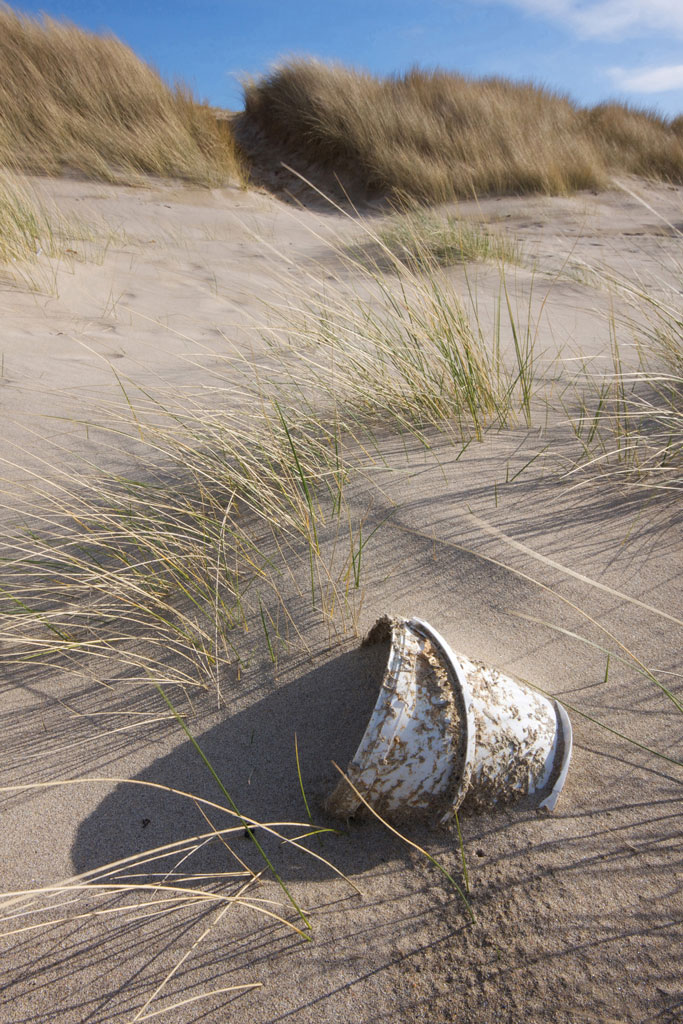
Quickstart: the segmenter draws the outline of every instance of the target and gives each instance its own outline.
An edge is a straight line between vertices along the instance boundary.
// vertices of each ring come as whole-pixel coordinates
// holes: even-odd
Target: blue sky
[[[614,97],[670,115],[683,114],[683,0],[409,0],[185,0],[44,0],[13,5],[29,14],[42,11],[96,31],[111,30],[170,79],[180,77],[214,105],[237,109],[241,107],[240,75],[264,73],[276,60],[295,55],[310,55],[367,69],[380,74],[401,71],[415,65],[451,69],[474,75],[498,74],[517,79],[530,79],[569,94],[585,105]]]

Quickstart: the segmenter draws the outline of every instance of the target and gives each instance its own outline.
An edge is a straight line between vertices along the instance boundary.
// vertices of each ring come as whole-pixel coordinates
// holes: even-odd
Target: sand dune
[[[223,705],[210,687],[196,687],[183,707],[189,726],[243,813],[262,821],[308,822],[295,759],[295,738],[313,820],[330,825],[321,805],[362,734],[374,697],[358,638],[385,610],[427,619],[459,649],[552,693],[571,709],[576,747],[565,790],[552,817],[518,807],[461,820],[475,925],[457,894],[430,862],[371,820],[308,842],[362,890],[292,847],[266,841],[267,850],[314,928],[312,943],[254,908],[202,900],[169,914],[153,913],[162,894],[137,893],[137,911],[118,912],[92,895],[69,907],[64,894],[42,897],[42,911],[4,921],[3,931],[48,924],[2,938],[0,1021],[41,1023],[143,1020],[168,1006],[167,1021],[426,1022],[670,1022],[681,1020],[681,714],[640,665],[680,695],[680,521],[671,497],[592,473],[564,476],[581,454],[567,420],[576,410],[570,381],[583,362],[595,374],[612,372],[610,325],[618,324],[625,359],[631,358],[634,329],[621,326],[622,316],[645,317],[609,279],[622,279],[667,302],[679,295],[683,188],[623,179],[625,188],[564,198],[510,197],[448,208],[519,240],[522,260],[504,271],[512,304],[533,325],[539,393],[530,423],[490,430],[463,449],[450,434],[424,428],[429,444],[378,425],[346,487],[349,520],[377,530],[363,549],[362,588],[332,628],[297,580],[281,583],[308,648],[293,642],[273,663],[263,637],[249,633],[249,665],[220,668]],[[174,487],[173,471],[144,439],[141,421],[230,416],[232,426],[257,415],[244,368],[273,379],[316,355],[301,333],[275,348],[308,294],[379,302],[373,284],[334,248],[365,237],[357,219],[330,208],[285,206],[267,194],[230,188],[204,192],[156,183],[143,190],[62,179],[40,183],[64,214],[92,225],[91,239],[32,269],[34,289],[15,279],[2,282],[3,522],[11,538],[26,511],[95,484],[105,471],[140,480],[151,467]],[[3,890],[36,890],[112,861],[222,827],[226,815],[165,791],[116,780],[149,782],[224,803],[215,782],[150,682],[163,675],[159,651],[147,682],[108,649],[2,666]],[[482,329],[493,335],[502,280],[498,266],[484,262],[444,270],[449,286],[477,301]],[[455,834],[419,825],[405,833],[462,880]],[[195,855],[177,854],[175,871],[198,875],[237,868],[224,845],[198,843]],[[266,877],[245,894],[301,926],[275,880]],[[256,871],[263,866],[242,829],[227,842]],[[382,223],[378,206],[363,211],[372,232]],[[22,790],[11,787],[68,779],[75,784]],[[321,531],[320,545],[329,556],[338,535]],[[142,630],[135,656],[142,665],[148,640]],[[28,909],[20,897],[6,907],[7,915]],[[178,669],[168,648],[167,677]]]

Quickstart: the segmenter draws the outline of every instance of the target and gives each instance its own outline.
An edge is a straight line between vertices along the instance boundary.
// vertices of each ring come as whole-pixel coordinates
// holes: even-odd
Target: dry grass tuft
[[[683,181],[683,118],[670,123],[652,111],[642,110],[623,104],[614,102],[599,105],[584,114],[593,143],[608,168],[613,171],[678,182]],[[677,121],[682,123],[677,128]]]
[[[34,261],[41,250],[53,256],[57,249],[57,239],[65,222],[63,217],[55,209],[49,209],[30,188],[15,175],[0,170],[0,265]]]
[[[337,65],[298,59],[277,67],[268,76],[245,85],[245,112],[238,124],[238,133],[258,129],[268,142],[311,164],[321,164],[371,192],[430,202],[489,194],[542,192],[554,195],[607,184],[611,173],[633,171],[683,182],[683,139],[679,128],[652,114],[611,103],[585,112],[566,97],[530,83],[516,83],[500,78],[474,80],[457,74],[413,70],[404,75],[382,79]]]
[[[570,475],[585,476],[587,472],[598,470],[600,477],[623,487],[641,487],[647,489],[651,499],[657,495],[678,501],[683,491],[683,320],[678,289],[673,287],[659,296],[641,285],[605,272],[604,284],[629,301],[633,312],[619,321],[613,316],[610,323],[612,372],[593,374],[586,368],[582,374],[579,415],[572,418],[572,424],[582,450],[582,458],[570,469]],[[628,336],[631,342],[622,348],[618,339],[620,331]],[[679,279],[683,268],[677,267]]]
[[[429,269],[432,265],[447,266],[479,261],[513,264],[521,263],[521,247],[514,239],[500,232],[491,231],[488,227],[473,220],[463,219],[453,215],[441,216],[435,213],[420,209],[392,216],[377,230],[381,244],[378,248],[380,256],[382,246],[410,267]]]
[[[233,138],[227,122],[218,122],[208,106],[197,103],[184,86],[169,87],[160,76],[114,36],[96,36],[65,22],[28,18],[0,5],[0,163],[27,171],[51,174],[72,170],[97,178],[128,181],[146,173],[167,176],[210,185],[242,178]]]

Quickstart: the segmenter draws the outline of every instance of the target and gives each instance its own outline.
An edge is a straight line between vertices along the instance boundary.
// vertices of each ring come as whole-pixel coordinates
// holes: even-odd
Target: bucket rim
[[[465,748],[463,754],[463,767],[462,774],[457,784],[449,795],[449,808],[440,820],[443,824],[457,813],[465,798],[469,789],[475,760],[476,740],[476,721],[469,688],[465,675],[458,662],[456,655],[441,634],[429,623],[417,617],[412,617],[403,621],[412,630],[430,640],[440,655],[449,673],[457,685],[454,695],[460,697],[464,710],[461,726],[465,733]]]
[[[570,719],[565,709],[560,702],[552,698],[558,721],[558,729],[562,746],[562,754],[558,772],[554,783],[548,795],[538,804],[538,810],[553,811],[566,780],[572,753],[573,741],[573,733]]]

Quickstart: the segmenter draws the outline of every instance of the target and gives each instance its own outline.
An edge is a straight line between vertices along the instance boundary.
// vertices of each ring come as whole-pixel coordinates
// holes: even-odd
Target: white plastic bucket
[[[453,652],[448,644],[429,624],[419,619],[397,619],[384,616],[373,627],[363,644],[387,643],[387,660],[376,704],[359,747],[345,772],[355,788],[376,811],[394,822],[418,816],[450,820],[462,804],[474,810],[483,810],[525,799],[546,810],[553,810],[567,773],[572,745],[571,723],[561,706],[503,674]],[[342,779],[326,802],[330,813],[348,819],[363,803]]]

